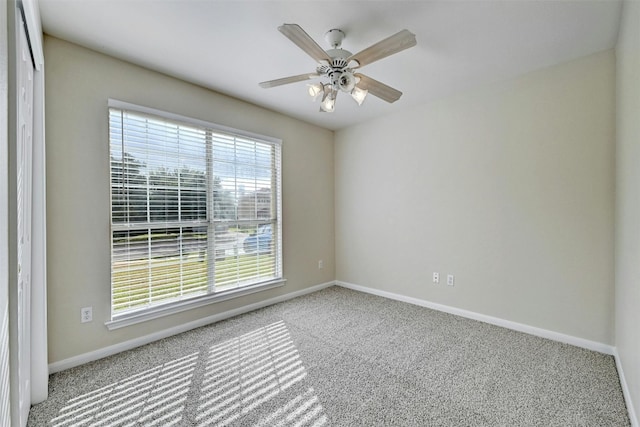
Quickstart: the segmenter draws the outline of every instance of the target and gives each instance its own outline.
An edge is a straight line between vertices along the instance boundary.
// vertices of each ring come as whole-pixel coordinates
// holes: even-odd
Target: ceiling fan
[[[403,93],[395,89],[356,71],[364,66],[414,46],[417,44],[414,34],[405,29],[355,54],[341,48],[342,41],[345,37],[345,33],[339,29],[331,29],[325,34],[325,38],[332,48],[325,52],[298,24],[284,24],[277,29],[310,56],[318,63],[316,72],[297,75],[258,83],[263,88],[270,88],[282,85],[326,76],[329,82],[308,84],[309,93],[315,100],[322,96],[320,111],[327,112],[333,112],[338,91],[349,93],[360,106],[368,93],[390,103],[397,101]]]

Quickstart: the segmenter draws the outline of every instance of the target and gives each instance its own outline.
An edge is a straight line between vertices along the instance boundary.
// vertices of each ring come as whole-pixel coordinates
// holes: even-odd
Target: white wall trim
[[[336,284],[334,281],[330,281],[303,289],[220,313],[160,331],[106,347],[49,364],[49,374],[62,371],[147,344],[155,341],[223,320],[258,309],[314,292],[318,291]]]
[[[613,355],[615,359],[617,369],[627,409],[631,424],[631,427],[640,427],[640,424],[637,417],[626,379],[624,373],[622,362],[619,355],[617,347],[614,347]]]
[[[262,283],[256,285],[239,288],[217,294],[208,294],[203,296],[167,304],[154,308],[123,315],[105,323],[105,326],[110,330],[115,330],[124,327],[178,313],[211,304],[216,303],[283,286],[285,285],[287,279],[279,279],[274,281]]]
[[[336,285],[346,288],[392,299],[428,308],[495,325],[564,343],[591,350],[611,355],[614,355],[614,347],[606,344],[564,334],[507,320],[457,308],[403,295],[376,289],[341,281],[336,281]]]

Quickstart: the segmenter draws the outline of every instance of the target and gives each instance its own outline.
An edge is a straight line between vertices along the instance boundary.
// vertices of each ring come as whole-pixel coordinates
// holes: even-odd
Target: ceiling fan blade
[[[321,76],[317,73],[309,73],[293,76],[287,77],[269,81],[259,83],[259,86],[263,88],[270,88],[291,83],[307,80]]]
[[[297,24],[284,24],[278,28],[278,30],[304,51],[317,62],[326,61],[331,62],[331,57]]]
[[[415,34],[405,29],[365,49],[353,55],[347,59],[347,62],[353,60],[357,61],[360,67],[371,63],[414,46],[417,44]]]
[[[354,75],[361,79],[356,86],[361,89],[366,90],[371,94],[387,102],[392,103],[398,100],[402,96],[402,92],[380,82],[365,75],[359,73]]]

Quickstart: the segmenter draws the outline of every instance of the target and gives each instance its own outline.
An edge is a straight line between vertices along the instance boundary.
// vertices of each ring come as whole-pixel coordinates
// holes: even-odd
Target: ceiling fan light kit
[[[307,84],[309,94],[312,98],[312,102],[313,101],[317,100],[320,96],[324,94],[324,85],[321,83],[316,83],[312,84]]]
[[[327,79],[329,83],[316,83],[307,85],[309,94],[314,101],[321,97],[320,112],[334,112],[338,90],[349,94],[361,106],[368,93],[390,103],[394,102],[401,97],[402,92],[355,71],[361,67],[416,45],[415,35],[407,30],[403,30],[355,54],[341,48],[345,33],[339,29],[331,29],[325,33],[325,39],[332,49],[325,51],[297,24],[284,24],[277,29],[317,62],[316,72],[304,74],[263,82],[258,85],[264,88],[270,88],[291,83],[322,77]]]
[[[320,112],[333,112],[335,108],[335,103],[337,96],[337,91],[331,85],[327,84],[325,87],[324,96],[322,101],[320,105]]]
[[[357,102],[359,106],[363,103],[368,93],[368,90],[364,89],[362,89],[356,86],[352,91],[351,94],[352,98]]]

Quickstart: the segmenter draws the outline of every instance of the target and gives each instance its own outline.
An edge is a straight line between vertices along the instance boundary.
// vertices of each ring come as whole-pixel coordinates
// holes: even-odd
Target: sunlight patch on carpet
[[[306,378],[307,373],[284,321],[279,321],[210,348],[201,390],[201,396],[196,418],[199,426],[226,426],[247,415],[259,407],[261,415],[268,411],[268,416],[260,419],[259,425],[269,426],[301,424],[319,426],[325,425],[328,421],[318,398],[311,387],[287,400],[282,398],[283,393]]]
[[[181,416],[190,386],[199,353],[194,353],[139,373],[125,379],[69,400],[59,412],[57,417],[51,420],[51,425],[56,427],[90,425],[122,425],[131,422],[143,422],[149,426],[159,425],[166,426],[174,425],[182,420]]]

